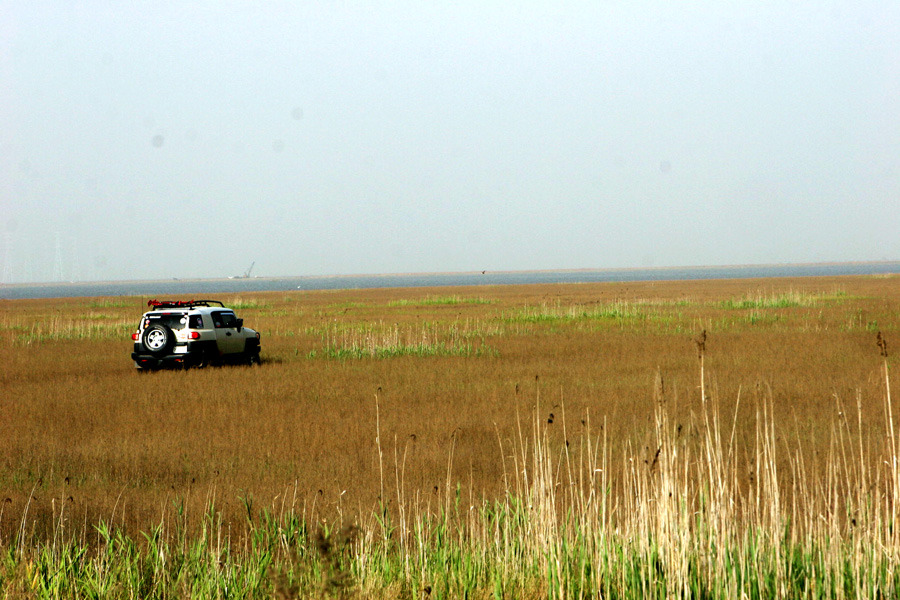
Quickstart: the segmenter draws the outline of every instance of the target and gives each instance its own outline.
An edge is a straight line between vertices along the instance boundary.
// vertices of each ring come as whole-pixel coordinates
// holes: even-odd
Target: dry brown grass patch
[[[854,443],[870,444],[883,430],[883,378],[873,326],[889,340],[897,337],[900,290],[891,278],[847,278],[666,282],[242,294],[246,324],[261,331],[264,365],[256,370],[240,367],[137,375],[129,361],[131,342],[127,325],[116,337],[91,332],[84,323],[136,324],[143,309],[139,298],[0,301],[0,376],[1,502],[5,499],[0,536],[10,539],[27,504],[39,530],[59,517],[59,503],[71,497],[73,528],[103,517],[135,530],[146,529],[176,502],[198,519],[212,495],[236,528],[243,522],[241,497],[275,505],[290,492],[314,515],[367,512],[381,500],[381,484],[375,440],[375,393],[379,395],[381,442],[386,457],[402,459],[406,487],[426,495],[445,491],[451,452],[450,477],[471,498],[496,496],[503,488],[504,469],[497,452],[517,439],[516,415],[555,414],[547,433],[552,444],[564,444],[590,422],[604,426],[611,453],[638,447],[653,462],[654,389],[661,387],[673,404],[671,418],[689,435],[699,400],[696,337],[706,329],[704,366],[709,394],[721,398],[723,415],[738,410],[737,440],[754,440],[752,400],[769,398],[775,422],[796,424],[797,439],[777,439],[777,444],[806,444],[809,469],[821,468],[834,417],[863,397]],[[421,333],[426,322],[441,332],[463,325],[484,331],[495,354],[480,356],[398,356],[386,359],[313,357],[330,331],[370,331],[380,326]],[[736,308],[724,304],[761,292],[768,297],[792,293],[821,299],[808,305]],[[52,328],[86,334],[45,336],[25,344],[19,335]],[[551,307],[553,319],[510,319],[540,306]],[[605,318],[596,308],[613,306],[639,318]],[[736,406],[738,393],[748,401]]]

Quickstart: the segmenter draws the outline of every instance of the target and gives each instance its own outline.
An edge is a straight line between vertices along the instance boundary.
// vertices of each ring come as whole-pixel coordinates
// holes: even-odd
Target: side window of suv
[[[236,328],[236,318],[234,313],[229,312],[220,313],[222,320],[222,327],[229,328]]]
[[[223,328],[222,313],[220,312],[213,312],[211,315],[212,320],[215,328]]]
[[[188,327],[192,329],[203,329],[203,320],[202,315],[190,315],[189,320]]]

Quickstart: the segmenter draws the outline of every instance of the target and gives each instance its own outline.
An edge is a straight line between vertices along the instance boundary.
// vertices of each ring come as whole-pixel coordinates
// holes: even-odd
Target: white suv
[[[169,367],[203,367],[209,364],[233,363],[258,364],[260,360],[260,333],[243,326],[243,319],[237,318],[233,310],[224,307],[223,303],[215,300],[166,301],[150,300],[147,304],[153,309],[143,314],[137,331],[131,335],[135,346],[131,357],[139,370]]]

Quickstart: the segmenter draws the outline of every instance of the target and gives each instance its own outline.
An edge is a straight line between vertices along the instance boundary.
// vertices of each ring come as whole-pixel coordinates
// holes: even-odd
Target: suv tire
[[[254,339],[247,339],[243,355],[244,363],[251,366],[260,364],[260,349],[258,340]]]
[[[175,338],[174,334],[170,328],[164,325],[159,324],[155,324],[150,326],[144,331],[141,339],[146,349],[152,354],[161,356],[166,354],[174,344]]]

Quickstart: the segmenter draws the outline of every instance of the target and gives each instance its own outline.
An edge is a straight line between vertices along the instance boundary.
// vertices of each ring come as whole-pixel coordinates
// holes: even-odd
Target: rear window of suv
[[[165,313],[163,314],[148,314],[144,325],[145,327],[154,324],[162,324],[174,330],[179,330],[184,328],[187,321],[186,313]]]

